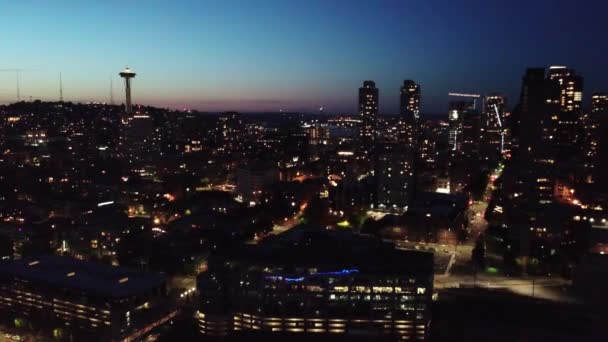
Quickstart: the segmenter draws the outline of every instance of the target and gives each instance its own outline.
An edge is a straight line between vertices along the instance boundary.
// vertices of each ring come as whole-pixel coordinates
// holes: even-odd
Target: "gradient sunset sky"
[[[607,1],[517,0],[513,1],[305,0],[190,0],[157,1],[151,0],[19,0],[0,2],[0,69],[22,68],[21,89],[23,99],[57,100],[59,72],[63,74],[64,98],[73,101],[109,101],[110,81],[113,77],[115,102],[123,102],[122,84],[117,73],[128,64],[138,75],[133,85],[134,103],[215,111],[317,111],[321,105],[330,113],[355,111],[358,86],[366,79],[375,80],[380,90],[380,113],[397,112],[399,86],[403,79],[414,79],[422,85],[422,113],[443,113],[447,111],[448,91],[485,93],[495,91],[508,94],[510,106],[515,104],[523,74],[527,66],[569,65],[585,77],[585,102],[593,90],[608,90],[608,6]],[[0,71],[0,103],[15,101],[15,74]]]

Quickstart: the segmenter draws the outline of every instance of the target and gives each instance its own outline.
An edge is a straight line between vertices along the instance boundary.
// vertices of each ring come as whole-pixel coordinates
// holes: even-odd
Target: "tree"
[[[484,269],[485,267],[486,255],[485,256],[486,252],[485,244],[483,239],[483,235],[480,235],[475,244],[475,246],[472,251],[472,261],[475,267],[479,269]]]
[[[316,197],[309,201],[307,206],[303,214],[304,217],[308,223],[316,225],[320,225],[324,224],[327,219],[329,215],[329,204],[327,200]]]

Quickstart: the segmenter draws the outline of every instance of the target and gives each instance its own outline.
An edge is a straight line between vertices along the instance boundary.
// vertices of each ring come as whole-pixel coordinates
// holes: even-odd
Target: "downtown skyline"
[[[153,2],[142,9],[135,3],[122,4],[67,1],[55,4],[38,1],[0,4],[7,17],[0,25],[10,39],[5,41],[0,69],[21,68],[20,84],[22,99],[59,100],[59,73],[62,73],[64,98],[69,101],[82,102],[92,101],[109,102],[112,77],[115,103],[124,103],[123,83],[116,73],[127,65],[139,73],[133,85],[134,103],[182,109],[186,108],[204,111],[290,111],[317,112],[320,106],[327,113],[356,113],[357,91],[363,80],[374,80],[379,88],[379,113],[397,114],[399,101],[399,89],[404,79],[415,79],[421,86],[422,114],[445,114],[450,91],[482,93],[501,92],[508,96],[510,106],[517,102],[522,71],[527,66],[567,65],[585,76],[584,107],[588,106],[592,91],[604,89],[608,72],[602,59],[607,49],[598,41],[607,28],[600,16],[608,6],[600,3],[580,5],[563,1],[543,1],[506,6],[472,0],[468,6],[432,1],[421,4],[406,4],[395,1],[381,1],[369,4],[357,1],[297,2],[288,8],[279,1],[213,3],[204,1]],[[0,103],[14,102],[16,97],[14,72],[0,72]],[[573,25],[569,31],[559,29],[573,17],[586,25]]]
[[[0,341],[379,341],[596,341],[606,334],[608,287],[608,68],[605,60],[608,2],[551,0],[482,1],[334,0],[22,0],[0,2],[0,47]]]

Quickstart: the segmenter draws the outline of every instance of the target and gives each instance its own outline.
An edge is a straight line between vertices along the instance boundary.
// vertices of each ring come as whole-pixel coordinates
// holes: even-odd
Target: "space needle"
[[[119,73],[120,77],[124,78],[125,79],[126,101],[126,107],[125,111],[128,115],[132,113],[131,91],[131,79],[135,77],[136,75],[137,74],[127,67],[124,70]]]

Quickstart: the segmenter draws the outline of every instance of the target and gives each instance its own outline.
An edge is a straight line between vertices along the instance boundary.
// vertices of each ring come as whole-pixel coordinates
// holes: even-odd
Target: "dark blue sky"
[[[130,0],[87,1],[83,0],[47,1],[20,0],[0,2],[1,68],[22,68],[22,94],[36,98],[55,99],[58,95],[58,73],[62,72],[66,100],[108,100],[110,77],[114,79],[114,95],[117,100],[123,100],[118,71],[128,64],[138,73],[134,86],[134,100],[139,103],[217,111],[234,109],[243,111],[314,110],[323,105],[328,112],[354,112],[358,87],[365,78],[375,80],[380,90],[380,112],[391,113],[397,110],[399,87],[403,79],[410,78],[422,84],[422,112],[442,113],[446,111],[449,91],[484,93],[494,91],[506,93],[513,105],[519,92],[521,76],[527,66],[569,65],[585,77],[585,100],[596,89],[608,90],[608,1],[517,0],[513,1],[305,0],[140,1]],[[15,76],[3,71],[0,75],[0,102],[7,102],[15,99]]]

